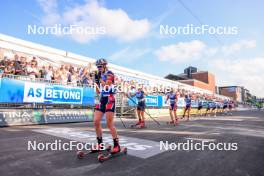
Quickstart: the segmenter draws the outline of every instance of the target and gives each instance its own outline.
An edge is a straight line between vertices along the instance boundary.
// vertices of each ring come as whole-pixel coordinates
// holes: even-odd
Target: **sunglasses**
[[[98,65],[97,68],[103,68],[103,66],[102,65]]]

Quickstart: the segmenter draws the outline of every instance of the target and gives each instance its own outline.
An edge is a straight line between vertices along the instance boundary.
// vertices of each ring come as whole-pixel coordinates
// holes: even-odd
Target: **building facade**
[[[234,99],[235,101],[240,102],[246,102],[250,97],[251,99],[251,95],[249,91],[245,88],[241,86],[226,86],[224,87],[219,87],[219,93],[222,95],[230,97]]]
[[[170,79],[179,81],[181,83],[187,84],[192,86],[210,91],[213,93],[216,93],[215,88],[215,76],[211,73],[207,71],[197,71],[197,68],[191,66],[185,69],[184,68],[184,73],[178,75],[174,75],[170,74],[165,77],[168,79]]]

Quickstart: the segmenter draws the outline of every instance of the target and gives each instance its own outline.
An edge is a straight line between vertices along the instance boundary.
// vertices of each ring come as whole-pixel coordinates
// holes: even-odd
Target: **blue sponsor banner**
[[[46,86],[45,89],[45,93],[44,97],[45,103],[67,103],[82,104],[82,100],[83,90],[82,88],[69,88],[61,86],[57,86],[56,85],[52,86]]]
[[[146,106],[159,107],[159,108],[164,107],[170,106],[169,105],[169,100],[166,104],[165,102],[166,100],[166,96],[163,96],[158,95],[154,96],[147,96],[145,97],[146,101]],[[177,103],[177,107],[185,107],[185,101],[183,97],[182,97],[180,98],[179,98]],[[134,96],[132,99],[131,97],[128,101],[129,106],[136,106],[137,100]],[[194,101],[192,101],[192,107],[198,107],[198,102]]]
[[[184,98],[180,97],[177,102],[177,107],[185,107],[185,103]],[[162,99],[163,97],[163,107],[168,107],[170,105],[170,101],[168,99],[167,103],[165,103],[167,98],[167,96],[163,96]]]
[[[57,85],[50,85],[43,83],[36,83],[17,80],[8,79],[8,78],[1,79],[0,90],[1,95],[0,96],[0,102],[7,103],[34,103],[57,104],[71,104],[90,105],[94,105],[94,92],[92,88],[86,87],[73,87]]]
[[[146,106],[157,107],[162,107],[163,105],[163,100],[162,96],[156,95],[149,95],[145,97]],[[136,106],[137,101],[136,97],[131,98],[130,96],[130,99],[128,101],[129,106]]]
[[[192,100],[191,103],[191,107],[196,108],[198,108],[198,101]]]
[[[185,102],[184,98],[180,97],[182,98],[179,98],[177,103],[177,107],[185,107]]]
[[[5,103],[23,103],[24,91],[24,81],[14,80],[6,78],[2,78],[1,80],[0,91],[0,102]]]

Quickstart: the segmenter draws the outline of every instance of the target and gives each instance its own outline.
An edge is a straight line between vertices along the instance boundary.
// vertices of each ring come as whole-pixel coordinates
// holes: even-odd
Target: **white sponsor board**
[[[148,158],[163,152],[165,151],[160,150],[160,146],[159,142],[154,141],[135,138],[131,137],[119,136],[119,141],[121,146],[123,147],[127,147],[128,151],[128,154],[134,156],[141,158]],[[46,129],[37,129],[33,130],[33,131],[50,135],[65,138],[67,139],[85,143],[96,143],[96,136],[94,132],[86,131],[82,131],[70,128],[50,128]],[[103,138],[104,143],[112,145],[113,142],[112,137],[110,134],[105,134],[104,133]]]
[[[24,100],[22,101],[27,102],[31,102],[42,103],[44,102],[44,98],[45,84],[36,83],[26,82],[24,88]]]

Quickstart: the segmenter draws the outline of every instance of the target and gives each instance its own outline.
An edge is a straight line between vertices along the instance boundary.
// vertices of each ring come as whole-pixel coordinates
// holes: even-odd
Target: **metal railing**
[[[39,83],[42,83],[54,85],[61,85],[65,86],[80,87],[91,87],[93,86],[89,84],[85,84],[78,82],[77,83],[67,82],[65,85],[62,80],[48,80],[44,78],[34,78],[30,76],[22,75],[6,74],[0,74],[0,78],[7,78],[16,80],[27,81]]]

